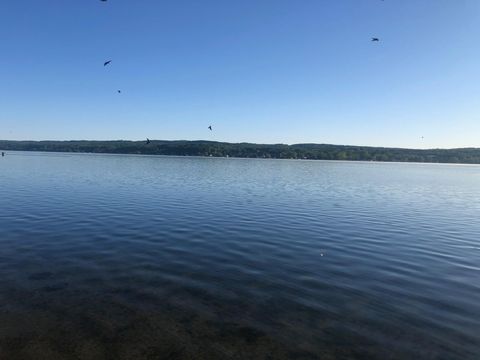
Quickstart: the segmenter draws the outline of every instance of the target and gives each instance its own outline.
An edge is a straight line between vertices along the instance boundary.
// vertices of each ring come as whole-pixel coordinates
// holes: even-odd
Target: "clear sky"
[[[194,139],[240,142],[285,143],[305,142],[422,148],[480,146],[480,0],[107,0],[34,0],[12,1],[1,0],[0,5],[0,139]],[[370,42],[371,37],[380,37],[380,43]],[[113,60],[109,67],[102,66],[105,60]],[[213,133],[206,128],[213,125]]]

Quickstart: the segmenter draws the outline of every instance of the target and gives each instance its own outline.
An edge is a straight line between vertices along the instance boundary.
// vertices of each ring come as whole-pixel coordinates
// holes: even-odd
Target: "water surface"
[[[162,157],[28,153],[10,153],[0,161],[0,359],[460,359],[480,359],[480,166]]]

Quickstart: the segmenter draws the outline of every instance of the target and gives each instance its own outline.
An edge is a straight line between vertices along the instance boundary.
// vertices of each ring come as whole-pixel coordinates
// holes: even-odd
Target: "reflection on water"
[[[480,347],[480,167],[464,166],[158,157],[12,153],[0,160],[0,359],[478,359]]]

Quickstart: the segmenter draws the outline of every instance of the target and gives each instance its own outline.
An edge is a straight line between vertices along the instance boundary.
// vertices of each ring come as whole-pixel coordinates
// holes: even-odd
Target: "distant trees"
[[[293,145],[277,144],[273,145],[242,143],[228,143],[205,141],[152,141],[147,145],[142,141],[42,141],[38,142],[26,141],[0,141],[0,149],[6,151],[10,150],[31,151],[100,153],[163,155],[231,157],[291,159],[332,160],[375,161],[420,162],[449,163],[459,163],[480,164],[480,149],[470,148],[444,150],[446,149],[419,150],[407,149],[332,145],[324,144],[299,144]]]

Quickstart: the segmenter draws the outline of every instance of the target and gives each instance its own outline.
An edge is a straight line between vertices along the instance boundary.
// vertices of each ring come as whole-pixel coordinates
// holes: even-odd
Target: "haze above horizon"
[[[273,143],[321,143],[413,148],[445,148],[480,147],[480,67],[480,2],[476,0],[366,0],[244,1],[240,2],[179,0],[174,3],[151,0],[137,2],[122,0],[69,2],[52,0],[48,3],[27,0],[0,3],[0,140],[134,139],[199,139],[232,142]],[[102,66],[106,60],[113,60],[107,67]],[[371,42],[371,37],[378,37],[380,42]]]

